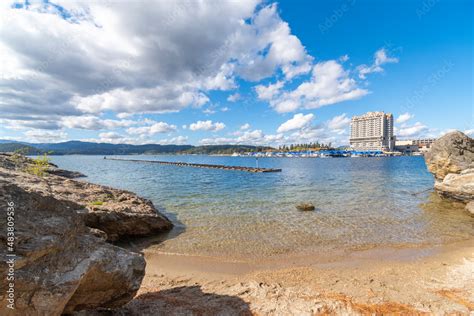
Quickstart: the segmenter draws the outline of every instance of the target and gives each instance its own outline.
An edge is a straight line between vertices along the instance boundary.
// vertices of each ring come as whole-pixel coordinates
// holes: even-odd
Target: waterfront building
[[[436,139],[432,138],[425,138],[425,139],[403,140],[397,140],[395,146],[395,150],[398,151],[406,153],[411,153],[419,151],[420,152],[424,153],[428,151]]]
[[[419,149],[418,145],[415,144],[413,140],[396,140],[395,145],[395,150],[404,154],[408,154],[409,155],[419,151]]]
[[[436,140],[435,138],[427,138],[425,139],[421,139],[413,140],[413,144],[418,146],[420,148],[425,148],[429,149],[431,146]]]
[[[369,112],[363,115],[352,117],[351,124],[351,129],[350,144],[353,149],[357,151],[393,151],[395,146],[395,138],[393,134],[393,116],[391,113],[377,112]]]
[[[396,140],[395,145],[396,146],[406,146],[415,145],[415,144],[414,140]]]

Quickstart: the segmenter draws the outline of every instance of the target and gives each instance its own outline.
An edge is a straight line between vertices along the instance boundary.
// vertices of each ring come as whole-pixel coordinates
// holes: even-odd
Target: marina
[[[247,156],[259,158],[260,157],[285,158],[329,158],[352,157],[378,157],[397,156],[402,154],[400,153],[388,153],[381,151],[365,151],[343,150],[321,150],[317,151],[309,150],[301,151],[275,152],[271,151],[263,152],[251,152],[243,154],[234,154],[233,157],[243,157]]]

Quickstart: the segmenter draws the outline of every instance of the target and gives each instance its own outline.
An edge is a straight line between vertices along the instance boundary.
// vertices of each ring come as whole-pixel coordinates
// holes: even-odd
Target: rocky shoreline
[[[24,171],[34,162],[23,156],[20,162],[13,163],[13,155],[5,154],[0,154],[0,179],[20,187],[29,192],[38,192],[46,196],[51,196],[59,200],[77,204],[76,211],[82,218],[86,225],[109,241],[115,241],[130,237],[146,237],[172,229],[172,223],[162,214],[157,210],[149,200],[139,197],[134,193],[109,187],[71,179],[71,177],[84,177],[80,173],[63,170],[54,165],[50,166],[42,178]]]
[[[120,248],[110,243],[124,238],[149,236],[172,229],[172,223],[155,209],[151,201],[141,198],[130,192],[71,179],[82,174],[62,170],[50,164],[42,177],[27,171],[36,163],[27,157],[10,154],[0,154],[0,203],[4,209],[10,208],[14,213],[9,220],[14,223],[15,239],[11,249],[7,249],[8,239],[4,232],[1,236],[1,256],[0,273],[4,276],[14,268],[14,298],[15,310],[9,309],[7,290],[8,282],[2,282],[0,289],[1,315],[57,315],[101,307],[112,308],[121,306],[132,299],[139,288],[145,273],[145,262],[143,255]],[[2,216],[0,220],[1,227],[7,227],[7,216]]]

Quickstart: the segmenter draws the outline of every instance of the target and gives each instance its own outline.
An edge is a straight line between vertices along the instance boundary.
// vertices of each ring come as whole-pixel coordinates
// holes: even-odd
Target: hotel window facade
[[[360,116],[354,116],[351,121],[351,130],[350,145],[354,150],[363,151],[393,151],[395,144],[395,138],[393,134],[393,115],[389,113],[379,112],[369,112]]]

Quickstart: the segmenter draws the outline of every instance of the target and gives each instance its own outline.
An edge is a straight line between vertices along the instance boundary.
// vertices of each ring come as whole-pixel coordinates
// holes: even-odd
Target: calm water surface
[[[461,209],[455,210],[451,204],[441,202],[430,192],[415,194],[433,187],[433,177],[427,172],[423,157],[305,159],[301,158],[259,158],[259,167],[283,168],[281,173],[258,174],[235,171],[204,169],[144,163],[104,160],[102,156],[72,156],[51,156],[53,162],[65,169],[80,171],[88,176],[87,181],[129,190],[149,199],[175,222],[176,227],[171,238],[162,243],[152,246],[155,250],[183,254],[194,254],[242,258],[249,257],[262,257],[288,253],[307,253],[334,250],[347,250],[378,246],[436,244],[472,238],[474,229],[474,220]],[[247,166],[255,166],[255,159],[242,157],[180,156],[113,156],[120,158],[177,161]],[[298,212],[294,206],[301,202],[312,202],[318,209],[314,212]]]

